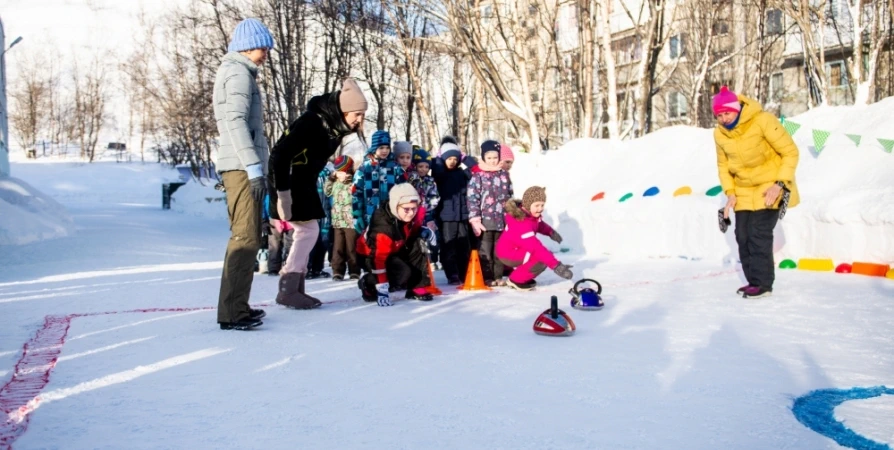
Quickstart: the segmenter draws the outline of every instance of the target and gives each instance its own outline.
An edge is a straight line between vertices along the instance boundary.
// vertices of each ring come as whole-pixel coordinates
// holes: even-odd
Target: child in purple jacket
[[[504,211],[504,203],[513,197],[513,187],[508,172],[502,169],[500,163],[501,147],[499,141],[489,140],[482,143],[481,152],[483,161],[473,168],[467,193],[470,225],[475,236],[479,237],[478,248],[484,280],[490,286],[505,286],[503,279],[504,264],[494,255],[495,246],[505,226]]]

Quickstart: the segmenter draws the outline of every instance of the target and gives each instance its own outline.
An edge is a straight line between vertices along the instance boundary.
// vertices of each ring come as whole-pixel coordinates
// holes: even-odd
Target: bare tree
[[[381,2],[373,0],[361,0],[359,4],[359,11],[360,19],[357,32],[357,41],[361,54],[361,69],[376,103],[376,130],[386,130],[390,121],[387,116],[387,90],[394,81],[395,74],[391,66],[397,60],[389,34],[388,20]]]
[[[107,82],[107,68],[97,54],[84,71],[76,60],[72,70],[73,94],[73,111],[75,119],[70,128],[70,137],[79,143],[81,157],[93,162],[96,156],[96,149],[100,133],[106,121],[106,101],[108,87]]]
[[[597,34],[601,36],[600,60],[605,69],[606,101],[604,105],[607,118],[606,124],[609,139],[617,139],[620,137],[619,110],[617,84],[617,73],[614,55],[612,45],[612,36],[610,20],[610,0],[599,0],[599,12],[597,20]]]
[[[882,1],[847,0],[847,5],[851,21],[849,28],[851,32],[853,51],[849,61],[849,72],[857,87],[854,99],[854,104],[867,104],[874,98],[875,82],[880,53],[884,43],[879,39],[880,17],[882,13]],[[864,44],[868,51],[865,60],[866,67],[864,72]],[[863,39],[865,34],[869,35],[868,42]],[[868,8],[869,15],[865,14]]]
[[[829,96],[828,85],[825,70],[825,44],[827,0],[812,2],[808,0],[776,0],[775,6],[779,7],[785,14],[793,20],[797,28],[805,63],[805,74],[808,84],[808,106],[811,107],[822,104],[827,104]]]
[[[47,102],[50,96],[48,82],[42,69],[45,63],[40,57],[24,53],[20,53],[18,60],[19,72],[20,74],[12,85],[10,96],[14,106],[8,112],[19,143],[23,150],[27,151],[33,147],[46,124],[46,119],[45,111]]]

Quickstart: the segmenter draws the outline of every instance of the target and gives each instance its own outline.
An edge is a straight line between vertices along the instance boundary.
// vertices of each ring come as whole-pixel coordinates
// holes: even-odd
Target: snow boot
[[[313,303],[312,308],[316,308],[322,305],[322,302],[318,299],[314,297],[307,295],[305,291],[305,278],[306,278],[305,274],[300,274],[299,292],[306,297],[310,299]]]
[[[266,316],[266,312],[262,309],[250,309],[250,318],[253,319],[258,320]]]
[[[772,289],[756,286],[751,286],[746,288],[742,296],[747,299],[754,299],[769,296],[772,294]]]
[[[415,288],[417,289],[408,290],[405,296],[406,299],[411,300],[430,301],[434,298],[432,294],[427,292],[425,288]]]
[[[741,295],[743,295],[746,290],[751,287],[753,286],[749,284],[748,284],[737,289],[736,294]]]
[[[238,330],[243,331],[250,330],[263,324],[263,322],[259,320],[249,317],[236,322],[228,323],[220,323],[220,330]]]
[[[536,280],[530,280],[529,282],[519,283],[514,282],[510,277],[507,282],[508,286],[516,290],[526,291],[533,290],[536,286]]]
[[[373,302],[377,301],[378,297],[376,290],[373,288],[369,288],[371,282],[374,286],[375,275],[368,274],[363,278],[372,277],[369,284],[362,278],[358,278],[358,287],[361,291],[361,295],[363,300],[367,302]]]
[[[311,309],[316,307],[314,300],[301,292],[304,279],[304,273],[286,273],[281,276],[279,284],[279,291],[276,298],[276,303],[292,308],[299,309]]]

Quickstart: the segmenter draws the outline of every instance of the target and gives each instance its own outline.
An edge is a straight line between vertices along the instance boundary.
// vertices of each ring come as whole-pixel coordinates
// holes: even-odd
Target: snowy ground
[[[608,306],[597,313],[569,309],[568,283],[546,273],[538,293],[507,292],[445,295],[430,303],[401,301],[389,309],[363,303],[351,282],[311,281],[308,287],[326,303],[319,311],[294,311],[268,305],[264,326],[252,333],[219,331],[214,320],[220,269],[228,232],[226,222],[160,210],[160,182],[177,174],[150,164],[88,166],[89,177],[65,164],[13,164],[13,174],[66,204],[75,222],[69,237],[0,250],[0,380],[10,380],[30,338],[44,343],[56,332],[62,345],[43,345],[32,352],[62,350],[45,387],[33,394],[10,382],[0,392],[0,404],[17,419],[0,428],[0,443],[19,448],[633,448],[784,448],[829,449],[842,447],[799,423],[790,410],[794,399],[814,389],[894,385],[894,280],[823,273],[779,270],[773,298],[746,302],[732,293],[743,282],[734,265],[671,259],[632,262],[562,255],[578,273],[604,282]],[[835,416],[858,434],[882,443],[894,444],[893,395],[848,402],[835,409]],[[548,306],[549,295],[557,295],[578,326],[577,335],[567,338],[539,337],[530,330],[536,315]],[[252,294],[253,304],[271,304],[277,278],[257,275]],[[19,373],[39,377],[50,367],[22,364]],[[45,322],[45,317],[107,312],[120,312]],[[121,312],[151,308],[204,308],[173,312]]]

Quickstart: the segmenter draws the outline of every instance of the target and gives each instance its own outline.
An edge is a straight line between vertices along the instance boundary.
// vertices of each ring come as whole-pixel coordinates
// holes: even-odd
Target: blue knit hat
[[[371,143],[370,147],[369,152],[374,152],[379,146],[386,145],[390,147],[391,143],[391,138],[389,132],[384,130],[377,130],[373,135],[371,139]]]
[[[431,155],[425,150],[420,148],[413,151],[413,164],[417,164],[421,162],[431,164]]]
[[[254,18],[247,18],[240,22],[236,27],[228,47],[228,52],[239,52],[262,48],[271,49],[274,47],[274,39],[267,27],[259,20]]]

